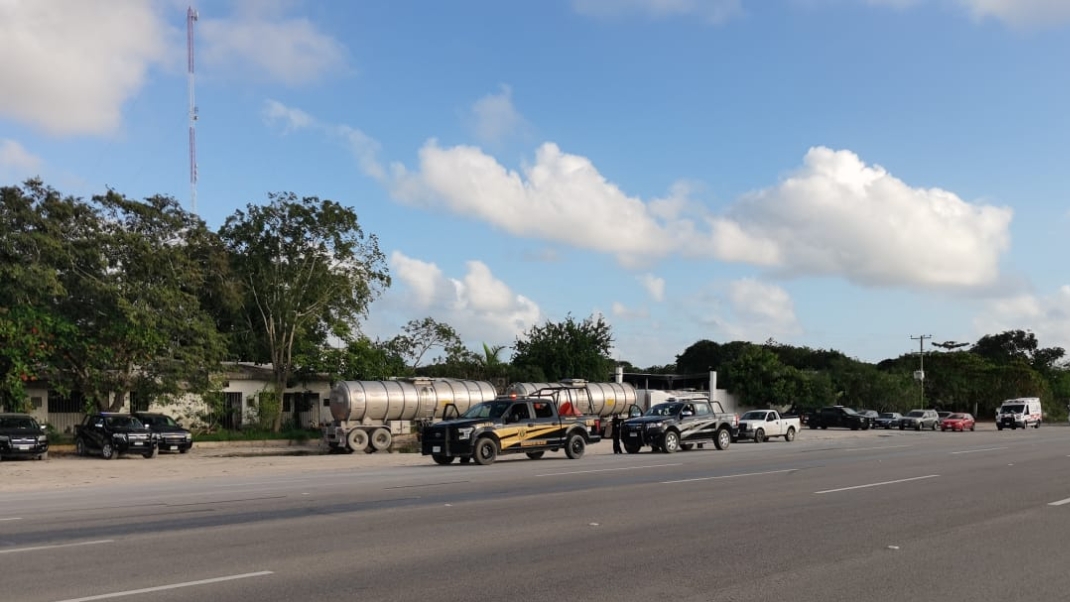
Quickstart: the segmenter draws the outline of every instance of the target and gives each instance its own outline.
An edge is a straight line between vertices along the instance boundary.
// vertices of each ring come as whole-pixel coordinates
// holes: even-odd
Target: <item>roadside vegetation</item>
[[[925,355],[925,380],[914,380],[920,357],[912,352],[874,364],[853,359],[848,352],[792,346],[771,340],[762,343],[697,340],[664,365],[643,367],[613,359],[613,328],[604,316],[573,317],[532,326],[513,341],[487,343],[470,350],[457,330],[431,316],[410,321],[392,339],[372,340],[360,332],[372,304],[392,283],[376,234],[365,232],[354,209],[329,200],[286,192],[269,194],[266,203],[252,204],[228,217],[216,232],[174,199],[163,195],[135,201],[114,190],[86,199],[67,196],[37,180],[0,188],[0,407],[10,411],[28,410],[27,386],[41,380],[60,395],[79,393],[90,411],[116,411],[131,398],[165,404],[189,393],[204,399],[207,424],[224,412],[219,366],[224,362],[250,362],[272,366],[274,385],[257,399],[258,424],[241,432],[211,431],[197,435],[199,440],[243,440],[265,438],[305,440],[319,433],[288,429],[281,392],[313,375],[339,381],[417,376],[488,380],[500,388],[511,382],[550,382],[572,377],[605,382],[618,366],[630,373],[695,375],[717,370],[720,385],[753,407],[794,405],[801,410],[835,404],[888,412],[925,407],[972,412],[989,420],[1002,398],[1040,396],[1049,420],[1066,420],[1070,378],[1064,348],[1042,347],[1034,333],[1017,329],[985,336],[973,343],[941,342]]]

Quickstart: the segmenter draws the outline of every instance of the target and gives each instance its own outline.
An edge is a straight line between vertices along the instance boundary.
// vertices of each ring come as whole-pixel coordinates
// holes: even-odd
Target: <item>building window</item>
[[[151,398],[147,395],[136,391],[132,391],[129,396],[129,403],[131,412],[147,412],[151,403]]]
[[[81,392],[75,391],[66,396],[54,391],[49,391],[47,400],[48,413],[81,413],[85,411],[86,405],[86,401],[84,396]]]

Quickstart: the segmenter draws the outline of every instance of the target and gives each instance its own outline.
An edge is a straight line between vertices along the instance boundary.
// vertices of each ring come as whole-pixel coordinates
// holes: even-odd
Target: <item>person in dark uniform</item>
[[[620,441],[621,437],[621,431],[623,420],[620,414],[615,414],[612,419],[611,424],[612,431],[613,449],[614,454],[622,454],[621,443]]]

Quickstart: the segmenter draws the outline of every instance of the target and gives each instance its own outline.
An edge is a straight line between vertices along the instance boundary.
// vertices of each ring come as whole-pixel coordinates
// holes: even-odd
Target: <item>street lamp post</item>
[[[931,339],[933,335],[921,335],[916,337],[912,336],[909,338],[919,341],[919,370],[915,371],[914,378],[919,382],[921,406],[919,407],[925,408],[925,403],[924,380],[925,379],[924,366],[924,343],[926,339]]]

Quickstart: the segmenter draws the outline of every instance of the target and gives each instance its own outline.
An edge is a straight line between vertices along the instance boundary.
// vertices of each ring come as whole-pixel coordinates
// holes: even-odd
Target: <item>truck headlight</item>
[[[192,434],[190,433],[185,433],[185,440],[187,441],[191,441],[192,439]]]
[[[115,433],[112,435],[114,439],[122,441],[126,441],[127,437],[128,436],[124,433]]]
[[[39,435],[37,438],[38,443],[43,443],[47,442],[47,436],[45,435]]]
[[[0,443],[9,443],[10,441],[10,437],[8,436],[0,435]]]
[[[458,439],[463,440],[469,439],[471,435],[474,430],[474,427],[467,427],[458,429]]]
[[[663,424],[662,422],[655,422],[651,423],[647,423],[647,429],[653,429],[660,428],[664,425]]]

